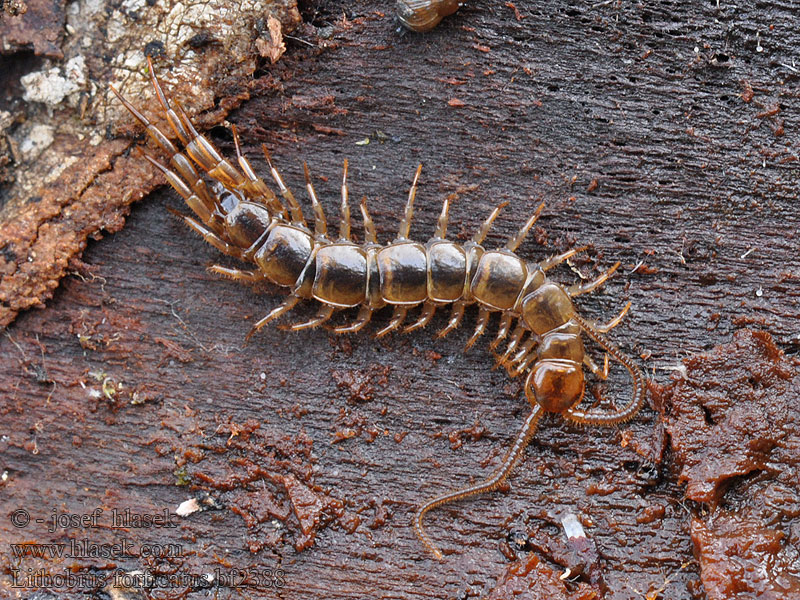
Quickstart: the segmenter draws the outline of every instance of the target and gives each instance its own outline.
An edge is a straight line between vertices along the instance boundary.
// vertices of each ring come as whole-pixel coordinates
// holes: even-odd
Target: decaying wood
[[[176,94],[189,114],[208,110],[203,124],[215,125],[247,97],[256,62],[253,43],[273,41],[267,30],[270,19],[291,31],[300,20],[294,0],[198,3],[169,2],[162,5],[140,0],[117,7],[88,0],[71,4],[68,11],[60,3],[36,3],[23,15],[0,20],[0,41],[4,53],[18,51],[6,60],[20,63],[6,71],[8,87],[20,93],[0,115],[0,181],[12,184],[3,190],[0,269],[0,327],[11,323],[20,310],[43,306],[84,249],[89,236],[99,237],[101,229],[112,233],[121,229],[131,204],[153,190],[159,181],[154,168],[128,156],[132,142],[114,137],[132,128],[125,118],[116,129],[111,125],[126,114],[109,89],[112,85],[126,94],[143,94],[147,89],[145,56],[171,56],[176,67],[164,76],[176,83]],[[37,56],[63,59],[54,63],[22,61],[16,56],[31,47]]]
[[[342,159],[349,158],[352,198],[367,194],[382,240],[394,236],[413,170],[424,163],[412,236],[425,241],[434,228],[442,199],[455,191],[451,235],[468,237],[496,204],[510,201],[489,238],[501,245],[545,198],[548,208],[520,254],[538,260],[577,244],[591,244],[588,255],[555,275],[566,283],[593,276],[620,259],[624,265],[601,291],[579,299],[583,315],[605,321],[631,299],[634,309],[612,336],[652,377],[650,405],[629,425],[609,430],[572,428],[556,418],[545,419],[507,491],[449,506],[428,515],[429,532],[448,553],[442,564],[427,555],[408,524],[418,503],[435,494],[477,481],[497,466],[527,412],[519,383],[492,369],[485,341],[463,355],[469,325],[441,341],[428,331],[376,341],[366,334],[337,337],[321,329],[293,335],[270,327],[244,345],[250,326],[283,299],[273,286],[252,289],[213,277],[204,269],[221,256],[165,211],[183,206],[166,188],[135,205],[123,229],[81,250],[80,238],[123,216],[95,211],[142,195],[159,181],[128,148],[131,137],[103,140],[114,160],[95,150],[66,172],[91,199],[79,220],[54,196],[39,232],[70,243],[68,271],[44,310],[22,312],[3,334],[0,438],[3,508],[0,518],[0,582],[11,595],[11,568],[169,573],[226,575],[218,597],[354,598],[479,597],[653,599],[798,598],[797,547],[796,422],[800,305],[797,192],[798,91],[796,10],[789,3],[740,7],[724,3],[469,3],[427,35],[397,32],[388,2],[325,3],[304,7],[305,24],[285,39],[286,53],[254,73],[245,102],[227,117],[237,126],[251,161],[267,175],[258,147],[264,142],[298,196],[302,188],[302,160],[307,160],[331,223],[335,219]],[[73,527],[48,533],[45,523],[18,529],[8,519],[19,508],[36,517],[103,509],[155,514],[198,506],[174,528]],[[63,559],[12,558],[10,542],[67,542],[72,538],[107,544],[177,543],[173,556]],[[759,566],[761,560],[775,566],[766,579],[750,578],[738,593],[716,577],[738,577],[730,565]],[[615,368],[609,382],[591,390],[623,399],[630,389],[623,370]],[[115,109],[112,120],[93,120],[96,130],[131,134],[130,120]],[[214,63],[198,80],[210,109],[220,74]],[[38,260],[4,244],[4,269]],[[586,539],[566,539],[562,521],[571,514],[583,525]],[[229,131],[214,127],[210,138],[230,155],[234,149]],[[7,207],[2,239],[29,206]],[[747,419],[773,419],[777,427],[747,434]],[[722,463],[707,449],[721,438],[732,450]],[[737,557],[741,532],[762,544]],[[280,568],[285,575],[279,593],[265,571]],[[4,295],[6,315],[30,305]],[[238,101],[199,120],[208,127]],[[167,71],[176,64],[169,52],[155,63]],[[84,597],[76,590],[56,589],[52,597]],[[160,589],[161,597],[181,597],[185,588]],[[246,98],[239,84],[218,96]],[[196,51],[220,57],[213,43]],[[45,265],[62,257],[57,243]],[[131,87],[136,106],[149,101]],[[143,90],[143,72],[129,77]]]

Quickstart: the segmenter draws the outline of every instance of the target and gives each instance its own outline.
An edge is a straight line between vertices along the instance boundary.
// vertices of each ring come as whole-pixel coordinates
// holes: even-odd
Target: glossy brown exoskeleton
[[[366,239],[361,245],[351,239],[346,160],[341,190],[341,220],[338,235],[332,237],[306,167],[306,186],[314,215],[314,228],[309,228],[299,204],[264,151],[272,175],[284,202],[258,177],[241,151],[238,135],[233,129],[238,168],[221,156],[209,141],[197,132],[184,111],[171,108],[150,66],[152,83],[169,124],[180,143],[182,150],[119,94],[119,98],[168,157],[168,167],[149,157],[195,214],[181,218],[219,251],[255,266],[248,271],[215,265],[209,270],[245,283],[267,280],[288,289],[288,298],[253,326],[248,337],[292,309],[300,300],[309,299],[320,302],[319,314],[307,321],[288,326],[292,331],[313,328],[325,323],[337,310],[359,308],[353,322],[331,328],[336,333],[353,333],[363,328],[376,310],[390,305],[394,310],[390,323],[377,332],[378,338],[401,328],[410,310],[421,307],[416,320],[401,331],[412,331],[428,324],[437,308],[452,304],[450,320],[438,334],[441,338],[458,327],[468,305],[478,305],[477,325],[466,346],[470,348],[484,332],[493,313],[500,314],[499,331],[490,346],[493,353],[507,339],[505,351],[495,353],[496,365],[505,367],[511,377],[525,376],[524,390],[532,410],[498,470],[483,483],[436,497],[418,508],[414,523],[419,538],[440,559],[442,555],[422,528],[422,519],[429,510],[446,503],[500,487],[520,459],[543,412],[555,413],[582,425],[615,425],[633,417],[643,402],[643,379],[639,369],[604,336],[622,320],[630,305],[605,326],[591,322],[578,315],[571,299],[600,287],[617,268],[619,263],[589,283],[564,287],[549,279],[546,272],[584,249],[574,249],[536,264],[516,256],[517,248],[540,215],[544,204],[501,249],[486,249],[482,243],[503,205],[496,207],[469,243],[460,244],[446,239],[450,200],[446,199],[433,237],[423,244],[408,238],[421,165],[417,170],[396,239],[385,246],[379,243],[364,199],[360,204]],[[609,355],[628,370],[632,383],[631,398],[624,407],[610,412],[579,409],[585,391],[584,366],[601,379],[607,378]],[[606,351],[605,367],[599,368],[585,353],[581,335],[585,334]]]

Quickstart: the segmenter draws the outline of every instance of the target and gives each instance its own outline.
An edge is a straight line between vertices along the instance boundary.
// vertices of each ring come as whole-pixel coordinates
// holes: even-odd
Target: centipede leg
[[[567,292],[571,298],[593,291],[602,285],[619,267],[621,263],[617,262],[612,267],[595,279],[587,283],[574,285],[567,288]]]
[[[502,209],[508,205],[508,202],[503,202],[492,211],[473,238],[474,243],[478,244],[482,244],[492,225]]]
[[[493,368],[497,368],[504,365],[519,344],[527,330],[522,325],[518,324],[514,330],[509,341],[509,344],[504,354],[497,358],[497,362]]]
[[[504,313],[501,318],[496,336],[490,345],[490,350],[494,351],[506,337],[513,319],[511,313]]]
[[[148,55],[147,60],[151,83],[156,94],[158,100],[164,110],[169,124],[180,140],[183,145],[189,144],[190,134],[183,126],[179,117],[171,107],[165,95],[158,79],[155,74],[155,70],[152,63],[152,60]]]
[[[452,312],[448,324],[440,331],[436,334],[437,338],[442,338],[458,327],[463,317],[466,305],[464,302],[454,302]]]
[[[245,261],[244,251],[230,244],[221,238],[218,233],[213,231],[193,218],[176,212],[177,215],[182,218],[189,227],[202,236],[204,240],[223,253]]]
[[[482,308],[479,311],[476,327],[474,332],[466,344],[465,351],[469,350],[483,333],[484,333],[491,314],[488,309]]]
[[[339,236],[341,240],[350,241],[351,239],[351,220],[349,204],[349,191],[347,183],[348,163],[347,159],[344,159],[343,172],[341,190],[341,205],[340,209],[341,213],[340,230],[340,234]]]
[[[400,240],[404,240],[408,239],[413,213],[413,206],[418,186],[418,182],[422,168],[422,164],[420,164],[417,169],[410,190],[403,218],[400,224],[397,239]]]
[[[173,126],[184,144],[186,153],[197,164],[211,177],[219,182],[229,189],[233,190],[242,188],[247,182],[246,178],[226,159],[221,156],[219,152],[210,141],[198,132],[193,125],[190,119],[179,103],[175,102],[177,108],[176,112],[184,129],[190,136],[188,143],[184,141],[178,129]],[[169,112],[169,105],[164,98],[160,97],[165,108]]]
[[[449,219],[450,201],[456,197],[456,193],[454,193],[447,196],[444,200],[442,210],[438,219],[436,229],[434,235],[434,239],[445,239]]]
[[[568,259],[588,249],[588,246],[582,246],[582,247],[571,249],[561,254],[547,259],[539,264],[540,268],[544,271],[549,270]]]
[[[370,243],[377,243],[377,232],[373,221],[367,207],[367,197],[365,196],[361,198],[360,207],[364,224],[365,238],[365,242]]]
[[[390,323],[375,334],[375,338],[380,338],[401,326],[407,314],[409,308],[408,306],[396,305]]]
[[[249,192],[249,197],[265,206],[272,214],[289,218],[286,209],[280,202],[275,195],[266,185],[261,178],[256,175],[249,162],[242,152],[237,128],[234,124],[231,128],[233,136],[236,154],[239,165],[248,180],[243,189]]]
[[[245,179],[228,161],[223,158],[212,144],[195,129],[188,116],[176,101],[177,110],[173,110],[162,89],[154,71],[150,57],[147,57],[152,84],[158,99],[164,110],[169,124],[180,140],[190,158],[212,177],[230,189],[236,189],[245,183]]]
[[[520,345],[520,348],[510,361],[505,366],[510,376],[515,377],[521,374],[524,369],[524,365],[530,364],[531,353],[534,347],[537,345],[538,341],[534,336],[530,336],[524,343]],[[535,360],[535,355],[532,356]]]
[[[348,325],[339,326],[332,328],[332,332],[339,334],[359,332],[370,320],[373,312],[373,310],[366,306],[361,306],[354,322]]]
[[[244,270],[225,267],[221,265],[214,264],[209,267],[208,271],[228,278],[237,281],[248,283],[256,283],[267,279],[267,276],[258,270]]]
[[[305,227],[307,226],[301,207],[291,191],[284,183],[281,176],[271,161],[271,157],[266,145],[262,144],[261,148],[269,167],[272,176],[281,193],[288,205],[292,223],[298,225]]]
[[[602,333],[606,333],[621,323],[621,322],[633,304],[629,301],[618,315],[610,321],[604,325],[600,325],[596,323],[593,323],[593,328]]]
[[[529,368],[537,359],[537,353],[529,353],[525,359],[517,366],[513,369],[512,376],[515,377],[524,373],[526,373]]]
[[[335,308],[333,305],[327,304],[322,304],[316,316],[307,321],[281,327],[281,328],[293,331],[297,331],[314,328],[327,321],[333,315]]]
[[[188,158],[181,153],[159,128],[154,125],[119,93],[112,85],[110,88],[124,106],[145,129],[148,135],[169,157],[169,163],[180,178],[189,185],[210,212],[219,206],[216,200],[209,192],[206,185]],[[163,172],[168,169],[156,161],[145,155],[146,158]],[[168,119],[172,118],[167,114]]]
[[[203,223],[209,224],[215,214],[212,211],[214,206],[209,207],[193,190],[189,188],[184,180],[171,170],[163,165],[159,162],[146,154],[143,154],[145,159],[161,171],[173,189],[179,193],[189,207]]]
[[[596,376],[602,380],[606,380],[609,372],[609,362],[608,353],[605,353],[604,365],[601,369],[588,355],[584,355],[584,363],[592,372]],[[620,323],[631,307],[631,302],[628,302],[619,314],[609,322],[603,325],[599,325],[586,319],[592,325],[593,329],[601,333],[606,333],[615,327]]]
[[[327,234],[327,223],[323,208],[319,202],[311,180],[310,172],[306,162],[304,162],[304,171],[306,182],[306,188],[312,204],[312,208],[315,218],[315,235],[318,237],[325,237]]]
[[[609,371],[609,363],[608,354],[605,354],[604,365],[601,369],[589,356],[585,354],[583,360],[584,365],[587,366],[594,375],[603,381],[607,380]]]
[[[423,304],[423,308],[417,320],[412,324],[404,328],[403,332],[408,333],[417,329],[426,327],[434,315],[437,306],[432,302],[427,302]]]
[[[535,432],[542,410],[538,403],[525,421],[512,446],[506,455],[500,467],[487,479],[479,484],[441,495],[428,501],[417,510],[414,519],[414,525],[417,535],[421,541],[434,555],[437,559],[442,560],[443,556],[441,552],[432,541],[423,528],[423,518],[429,511],[442,505],[463,499],[475,495],[495,491],[504,483],[516,465],[522,457],[524,451]]]
[[[274,309],[254,325],[246,337],[246,342],[258,331],[272,321],[278,318],[292,309],[300,300],[299,296],[290,295],[282,304]]]
[[[515,236],[509,239],[506,245],[506,249],[512,252],[515,252],[526,236],[538,219],[544,207],[544,200],[539,206],[535,212],[522,227]]]

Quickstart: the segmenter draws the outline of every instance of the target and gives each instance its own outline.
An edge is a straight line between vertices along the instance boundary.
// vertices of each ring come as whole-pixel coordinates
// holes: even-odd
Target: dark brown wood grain
[[[278,592],[261,582],[221,588],[218,597],[353,598],[503,598],[522,588],[529,598],[706,599],[689,527],[711,507],[685,499],[685,487],[658,412],[648,405],[632,423],[607,430],[571,427],[557,417],[545,418],[507,490],[430,512],[426,526],[448,556],[441,564],[428,555],[409,526],[414,510],[426,498],[481,479],[498,465],[527,413],[519,382],[493,370],[486,339],[462,354],[476,312],[468,312],[467,325],[441,341],[431,335],[447,321],[441,313],[428,330],[375,341],[367,334],[338,337],[322,329],[292,334],[270,326],[245,345],[248,328],[283,299],[277,287],[251,289],[206,273],[209,263],[230,264],[165,210],[184,207],[166,187],[135,205],[123,230],[90,245],[44,309],[21,313],[0,340],[0,471],[8,473],[0,491],[0,585],[12,596],[11,569],[20,564],[57,571],[74,566],[102,574],[148,568],[160,574],[284,570],[285,586]],[[619,260],[621,269],[601,291],[578,299],[581,315],[607,321],[630,300],[634,308],[610,337],[646,371],[656,390],[668,384],[684,358],[728,342],[743,327],[765,330],[790,357],[800,350],[800,282],[797,143],[800,103],[796,59],[798,10],[789,3],[515,2],[472,2],[426,35],[397,32],[389,2],[325,2],[304,8],[307,21],[278,62],[258,72],[251,99],[231,115],[254,165],[267,175],[258,147],[265,142],[288,185],[302,191],[302,160],[308,161],[330,222],[336,223],[342,160],[349,159],[352,199],[366,194],[382,241],[394,237],[415,167],[424,164],[412,237],[425,241],[433,231],[443,198],[454,191],[450,236],[468,237],[497,203],[510,201],[489,237],[489,245],[504,243],[544,198],[546,212],[519,254],[537,261],[575,245],[590,244],[586,257],[553,274],[563,283],[594,276]],[[56,512],[84,514],[98,508],[158,514],[196,496],[213,508],[181,519],[177,528],[69,528],[50,533],[40,524],[16,530],[8,519],[20,507],[43,519]],[[179,543],[178,556],[40,560],[11,558],[9,543],[62,541]],[[558,580],[577,560],[560,522],[572,513],[584,524],[592,559],[575,582]],[[622,401],[630,391],[626,374],[615,365],[609,384],[591,388]],[[229,131],[217,127],[209,137],[230,155],[234,148]],[[39,592],[41,598],[71,597],[61,589]],[[306,305],[293,316],[297,321],[316,309]],[[163,597],[180,597],[183,589],[173,588]]]

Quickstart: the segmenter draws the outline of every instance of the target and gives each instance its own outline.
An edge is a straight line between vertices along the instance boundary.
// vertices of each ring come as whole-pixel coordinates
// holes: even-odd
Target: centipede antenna
[[[270,169],[271,174],[282,195],[287,202],[291,216],[292,223],[301,225],[307,228],[307,224],[299,204],[291,191],[285,185],[279,173],[272,163],[270,154],[265,144],[262,144],[261,148]]]
[[[629,420],[638,412],[644,401],[644,380],[641,372],[635,364],[589,322],[577,314],[573,314],[572,318],[579,324],[583,331],[607,352],[613,358],[628,370],[632,380],[633,390],[628,404],[618,411],[610,413],[598,411],[582,411],[575,408],[570,409],[565,412],[565,417],[577,423],[584,425],[613,426]]]
[[[360,208],[364,222],[365,236],[365,241],[369,243],[378,243],[376,229],[373,221],[369,213],[367,205],[367,197],[363,196],[360,203]]]
[[[407,203],[405,209],[404,217],[400,224],[397,240],[404,240],[408,239],[413,213],[413,206],[417,190],[418,182],[422,168],[422,164],[419,164],[417,169],[410,189]]]
[[[424,516],[431,510],[440,506],[472,496],[497,490],[506,480],[523,455],[524,451],[535,433],[543,409],[537,403],[524,423],[515,440],[505,457],[500,467],[488,478],[482,483],[459,490],[447,493],[430,500],[420,507],[415,514],[414,525],[417,535],[425,547],[429,549],[437,559],[443,560],[443,555],[424,530],[423,523]]]
[[[310,172],[306,162],[303,163],[307,190],[312,203],[312,207],[315,217],[315,235],[325,237],[327,234],[327,224],[323,209],[318,200],[312,184]]]
[[[491,212],[489,216],[484,222],[479,230],[473,238],[474,243],[478,244],[482,244],[492,225],[502,209],[508,205],[507,201],[500,204]]]
[[[515,236],[514,236],[506,243],[506,249],[512,252],[515,252],[526,236],[538,219],[545,205],[544,200],[542,202],[534,213],[522,227]]]
[[[348,162],[345,157],[343,167],[343,173],[341,191],[342,198],[341,203],[340,239],[349,241],[351,238],[351,230],[350,211],[348,199],[349,194],[348,191],[347,179],[348,169]]]

